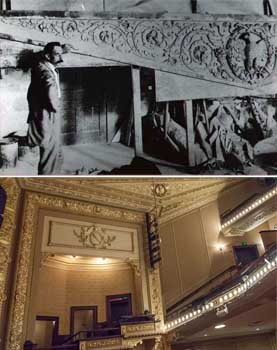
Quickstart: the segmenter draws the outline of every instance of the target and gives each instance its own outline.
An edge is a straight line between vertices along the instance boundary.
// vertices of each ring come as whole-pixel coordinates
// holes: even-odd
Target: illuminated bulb
[[[188,315],[191,317],[194,315],[191,313]]]
[[[208,304],[204,307],[208,310],[209,309],[209,305]]]
[[[249,283],[253,283],[253,279],[251,277],[249,281],[251,282]]]
[[[234,290],[234,295],[237,295],[238,293],[238,291],[236,290]]]
[[[201,310],[199,309],[197,311],[199,315],[201,312]]]
[[[214,306],[214,303],[212,302],[209,304],[211,308]]]
[[[223,302],[223,298],[221,296],[219,299],[220,304],[221,303]]]
[[[263,269],[264,272],[266,273],[268,269],[267,269],[266,265]]]
[[[190,318],[189,317],[188,313],[186,316],[186,319]]]
[[[233,297],[233,293],[231,291],[229,294],[230,299],[231,298]]]
[[[185,317],[183,315],[182,319],[183,323],[185,321]]]
[[[175,324],[176,326],[178,322],[177,321],[176,319],[174,323],[175,323]]]
[[[272,267],[276,266],[275,265],[275,262],[273,260],[271,263]]]
[[[259,278],[260,276],[260,272],[257,272],[256,277]]]
[[[216,325],[215,328],[216,329],[226,328],[225,327],[227,326],[224,324],[218,324],[220,325]]]
[[[241,288],[239,286],[238,290],[239,294],[241,292]]]
[[[228,296],[226,295],[224,295],[224,300],[227,300],[228,298]]]
[[[261,277],[264,273],[264,271],[262,269],[260,272]]]
[[[268,193],[267,195],[266,193],[265,199],[268,199],[269,197]]]
[[[255,275],[253,277],[253,281],[256,281],[257,279]]]
[[[178,321],[178,323],[181,323],[181,318],[179,318]]]
[[[262,202],[262,200],[260,200],[259,199],[258,204],[261,204]]]
[[[193,313],[194,317],[197,313],[195,310]]]

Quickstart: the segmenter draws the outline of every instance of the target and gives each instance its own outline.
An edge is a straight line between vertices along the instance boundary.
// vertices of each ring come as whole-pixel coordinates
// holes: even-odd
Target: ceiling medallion
[[[168,185],[160,184],[153,184],[151,187],[151,191],[153,195],[161,198],[162,197],[163,197],[168,194],[169,185],[168,187]]]

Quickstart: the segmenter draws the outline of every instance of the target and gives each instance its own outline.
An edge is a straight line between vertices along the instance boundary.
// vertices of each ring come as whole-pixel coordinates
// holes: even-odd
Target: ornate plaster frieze
[[[32,191],[36,191],[44,193],[51,193],[65,197],[74,198],[101,204],[105,204],[105,206],[98,206],[102,208],[102,213],[104,213],[104,208],[108,208],[109,206],[118,207],[129,208],[134,210],[145,211],[152,205],[153,199],[150,193],[150,188],[149,191],[149,195],[147,196],[143,193],[136,193],[136,197],[132,191],[137,186],[127,182],[121,190],[112,184],[106,187],[103,179],[95,181],[94,179],[79,180],[77,179],[72,180],[68,179],[46,179],[28,178],[19,180],[20,181],[21,186]]]
[[[147,336],[158,333],[156,331],[156,326],[154,322],[148,323],[140,323],[127,325],[121,325],[121,333],[124,338],[129,338],[136,337]]]
[[[151,298],[151,312],[155,315],[156,319],[156,320],[160,321],[156,326],[158,330],[162,330],[164,325],[164,321],[163,304],[161,287],[160,276],[160,272],[159,268],[155,268],[149,272],[149,287]]]
[[[276,73],[277,31],[277,18],[267,19],[263,18],[235,17],[202,16],[185,18],[112,18],[74,18],[42,17],[34,16],[16,17],[0,17],[0,32],[22,40],[22,38],[44,41],[62,40],[68,42],[74,47],[74,51],[96,57],[105,58],[123,63],[132,64],[179,74],[191,77],[252,89],[272,82]]]
[[[216,199],[219,192],[226,191],[240,183],[249,180],[233,179],[180,179],[164,178],[160,180],[150,178],[120,179],[65,179],[28,179],[19,180],[22,187],[29,190],[47,193],[52,193],[56,195],[65,196],[72,198],[81,199],[96,203],[105,203],[105,206],[101,206],[102,216],[104,213],[104,208],[112,207],[129,208],[141,212],[145,212],[153,209],[155,202],[152,192],[153,183],[166,186],[167,190],[165,196],[157,198],[162,208],[162,215],[159,222],[164,223],[185,213]],[[143,214],[137,214],[141,216],[141,220],[143,220]],[[130,215],[130,211],[125,211]]]
[[[143,338],[125,339],[121,337],[113,337],[115,338],[110,338],[94,340],[82,341],[80,343],[80,350],[96,350],[100,349],[105,350],[117,350],[130,349],[134,349],[139,345],[143,343]]]
[[[0,185],[5,189],[7,195],[7,199],[4,214],[4,219],[0,231],[0,311],[4,303],[7,300],[6,289],[8,274],[8,265],[11,261],[11,245],[13,241],[16,228],[16,220],[18,200],[20,193],[20,189],[18,185],[13,178],[5,179],[2,178],[0,181]]]

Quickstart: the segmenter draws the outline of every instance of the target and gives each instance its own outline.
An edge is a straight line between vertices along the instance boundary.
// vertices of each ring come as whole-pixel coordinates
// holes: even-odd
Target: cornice
[[[217,199],[219,193],[234,187],[242,181],[242,179],[225,179],[219,178],[209,179],[205,178],[201,179],[183,178],[88,178],[75,179],[57,178],[54,179],[50,178],[42,179],[34,178],[23,178],[18,180],[22,188],[32,192],[45,193],[72,199],[79,200],[101,205],[110,208],[120,208],[124,210],[131,210],[144,213],[154,208],[155,201],[152,192],[152,188],[153,184],[162,184],[167,185],[168,191],[162,198],[156,198],[157,204],[163,207],[162,217],[159,222],[166,222],[170,220]]]

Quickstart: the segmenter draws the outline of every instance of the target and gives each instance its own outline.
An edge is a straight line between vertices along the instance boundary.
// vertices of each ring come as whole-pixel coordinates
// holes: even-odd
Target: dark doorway
[[[234,246],[233,249],[236,262],[237,265],[244,266],[259,258],[259,255],[258,250],[256,245],[250,245],[246,246]]]
[[[57,344],[58,339],[59,321],[59,317],[53,316],[36,316],[34,335],[34,341],[38,346],[39,347],[47,347],[52,346]]]
[[[92,67],[88,68],[66,68],[60,69],[61,87],[62,96],[61,103],[62,129],[62,137],[63,143],[69,145],[91,143],[111,143],[114,139],[115,135],[120,131],[120,135],[119,140],[124,144],[124,136],[127,131],[130,120],[132,101],[132,87],[130,67]]]
[[[119,320],[121,316],[125,316],[132,315],[132,305],[131,294],[122,294],[118,295],[106,296],[107,319],[110,323],[111,323],[119,321]]]
[[[75,334],[79,332],[85,332],[83,333],[85,337],[90,336],[97,322],[97,306],[75,306],[70,308],[70,333],[71,335]]]

